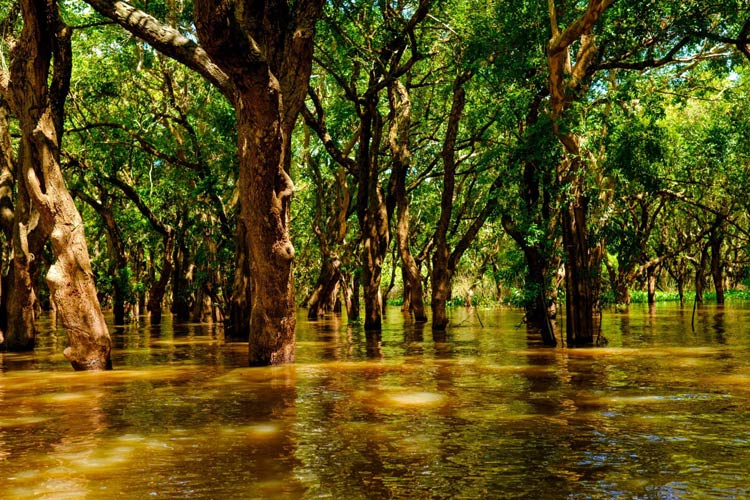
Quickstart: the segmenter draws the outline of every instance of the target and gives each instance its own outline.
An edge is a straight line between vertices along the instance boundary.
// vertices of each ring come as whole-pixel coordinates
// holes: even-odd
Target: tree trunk
[[[233,279],[232,292],[229,307],[229,318],[226,333],[229,338],[236,341],[248,341],[250,329],[250,317],[249,312],[252,306],[252,292],[251,288],[249,254],[247,247],[247,238],[245,229],[242,221],[238,219],[235,254],[235,267]]]
[[[250,320],[249,361],[251,365],[279,364],[294,361],[294,332],[296,321],[293,282],[291,268],[294,251],[289,235],[289,203],[294,189],[289,173],[291,162],[291,133],[306,96],[312,64],[313,36],[315,23],[322,9],[322,0],[300,0],[292,5],[276,0],[252,7],[234,1],[198,0],[194,7],[194,18],[199,38],[214,63],[224,71],[237,88],[234,103],[237,116],[239,161],[240,221],[245,227],[250,269],[250,285],[253,292]]]
[[[60,22],[56,2],[42,3],[31,0],[23,0],[21,4],[24,23],[22,34],[11,52],[9,87],[2,92],[9,92],[14,113],[19,118],[22,139],[20,167],[30,200],[39,213],[39,223],[50,235],[54,259],[46,278],[52,300],[58,316],[67,332],[69,345],[63,353],[76,370],[111,369],[110,351],[111,341],[98,300],[83,229],[83,222],[65,185],[59,163],[59,141],[62,131],[63,105],[69,85],[71,67],[70,30]],[[18,224],[14,247],[22,252],[28,247],[28,230],[26,224]],[[50,83],[50,63],[54,52],[55,70]],[[17,276],[16,280],[26,280],[27,276]]]
[[[34,350],[35,344],[36,331],[35,318],[35,297],[31,267],[32,254],[29,252],[27,227],[23,224],[18,223],[13,236],[13,259],[12,268],[8,275],[9,288],[6,292],[5,304],[8,322],[5,334],[5,349],[18,352]]]
[[[546,53],[549,72],[550,116],[554,132],[563,148],[565,156],[558,167],[558,183],[571,188],[570,199],[562,209],[562,230],[565,253],[566,310],[567,316],[566,328],[568,345],[592,345],[594,340],[594,308],[598,301],[596,284],[592,281],[595,277],[591,266],[596,259],[590,253],[587,228],[588,203],[583,190],[584,175],[583,152],[580,145],[580,139],[569,124],[561,126],[566,114],[574,103],[578,93],[582,93],[588,74],[597,52],[592,33],[594,26],[607,8],[612,4],[612,0],[588,0],[585,12],[563,30],[558,25],[558,12],[554,1],[550,0],[548,4],[552,35],[547,45]],[[574,63],[570,53],[572,45],[578,41],[579,46]]]
[[[432,310],[432,329],[435,331],[442,331],[446,329],[449,322],[447,314],[447,303],[451,294],[451,286],[452,274],[441,265],[436,265],[433,270],[431,312]]]
[[[240,189],[242,193],[240,217],[247,231],[247,246],[250,251],[250,277],[254,294],[250,320],[251,338],[249,345],[251,365],[264,365],[285,363],[294,361],[294,333],[296,322],[291,267],[294,251],[288,232],[288,205],[294,187],[284,168],[284,154],[288,137],[283,133],[279,114],[281,109],[281,94],[273,78],[266,73],[241,97],[238,109],[238,132],[242,142],[248,141],[252,146],[240,146]]]
[[[355,271],[346,281],[345,294],[348,322],[350,324],[359,322],[360,318],[360,295],[361,281],[359,272]]]
[[[715,228],[710,234],[711,261],[710,265],[716,296],[716,301],[718,305],[723,305],[725,301],[724,292],[724,288],[723,265],[721,251],[723,240],[722,232],[721,228]]]
[[[337,295],[339,288],[339,284],[342,279],[340,269],[341,263],[339,259],[334,257],[333,259],[325,258],[322,264],[321,271],[314,290],[308,304],[308,320],[315,320],[327,313],[332,311],[335,305]]]
[[[565,251],[566,321],[566,333],[568,345],[573,346],[591,345],[594,341],[594,301],[591,270],[589,266],[589,251],[586,222],[587,204],[584,197],[578,196],[578,203],[572,202],[562,211],[562,222],[563,242]]]
[[[390,241],[389,216],[383,192],[380,185],[378,159],[383,126],[383,120],[378,109],[378,97],[376,93],[370,97],[360,118],[360,145],[357,154],[357,161],[359,172],[357,200],[357,210],[362,238],[362,278],[365,312],[364,328],[368,331],[376,331],[381,329],[382,321],[381,283],[382,267]]]
[[[411,104],[406,87],[397,80],[389,87],[389,100],[393,116],[389,139],[393,162],[391,195],[395,198],[397,217],[395,236],[398,250],[402,263],[402,268],[404,287],[409,292],[408,305],[416,322],[426,322],[427,318],[424,304],[424,293],[422,288],[420,272],[409,246],[410,227],[409,206],[406,188],[406,179],[408,171],[410,155],[409,146],[409,132],[411,121]]]
[[[657,266],[649,266],[647,269],[647,299],[649,305],[655,304],[655,298],[658,273],[659,270]]]
[[[147,309],[150,315],[150,321],[152,325],[157,325],[161,323],[164,297],[167,286],[172,277],[173,270],[174,248],[175,234],[171,227],[164,238],[164,254],[161,273],[158,281],[150,288]]]
[[[709,246],[707,245],[702,248],[700,259],[696,265],[695,274],[695,302],[698,304],[703,304],[704,299],[703,295],[705,287],[705,273],[709,258]]]
[[[537,248],[530,247],[524,243],[524,252],[528,268],[527,285],[533,295],[533,299],[527,303],[525,308],[527,324],[539,330],[541,334],[544,345],[553,347],[557,345],[554,319],[555,319],[557,306],[547,292],[547,277],[548,271],[545,258]]]
[[[14,211],[13,202],[13,192],[16,168],[14,164],[9,123],[9,114],[8,103],[0,97],[0,228],[3,238],[0,257],[0,349],[25,350],[33,348],[34,332],[34,317],[25,315],[24,308],[18,308],[17,299],[13,299],[14,305],[10,304],[15,287],[15,258],[11,262],[8,271],[4,270],[2,265],[6,257],[11,255],[11,250],[14,245],[14,230],[17,225],[14,218],[21,213]],[[8,345],[6,341],[6,335],[14,339]],[[9,328],[16,330],[13,334],[9,334]],[[24,265],[24,271],[28,275],[28,267]]]
[[[455,157],[455,147],[466,101],[465,90],[462,86],[471,78],[471,74],[467,72],[457,77],[453,84],[453,93],[451,107],[441,153],[441,158],[444,166],[443,185],[441,196],[440,215],[435,233],[435,249],[432,259],[433,266],[431,275],[432,291],[431,309],[432,313],[432,330],[437,331],[445,330],[448,324],[446,308],[447,302],[451,294],[451,285],[454,269],[451,265],[451,255],[447,239],[448,231],[453,212],[455,188],[455,178],[457,167]]]

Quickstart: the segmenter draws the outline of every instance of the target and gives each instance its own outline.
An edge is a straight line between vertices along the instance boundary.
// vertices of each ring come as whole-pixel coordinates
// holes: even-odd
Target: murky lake
[[[690,308],[659,304],[655,310],[636,306],[627,314],[605,313],[603,333],[609,340],[607,348],[545,349],[520,325],[521,313],[511,310],[453,310],[452,326],[444,338],[434,338],[429,328],[406,323],[398,309],[391,309],[380,339],[367,339],[362,330],[336,318],[310,323],[300,314],[296,365],[271,368],[247,368],[246,344],[225,343],[220,330],[204,325],[143,324],[115,329],[112,373],[74,373],[62,356],[63,338],[46,333],[34,354],[0,354],[0,499],[194,498],[199,499],[302,498],[750,498],[750,305],[737,304],[721,309],[709,306],[697,312],[693,332]]]

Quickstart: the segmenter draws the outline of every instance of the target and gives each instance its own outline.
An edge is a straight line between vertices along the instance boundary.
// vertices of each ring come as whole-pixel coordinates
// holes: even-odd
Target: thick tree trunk
[[[622,269],[619,269],[617,273],[617,277],[614,283],[615,304],[627,307],[631,304],[630,288],[633,282],[627,273],[624,273]]]
[[[449,322],[447,312],[447,303],[451,295],[451,286],[452,274],[442,266],[437,266],[433,269],[431,310],[432,312],[432,329],[435,331],[441,331],[446,330]]]
[[[315,23],[322,9],[322,0],[301,0],[290,6],[287,2],[273,1],[251,6],[233,1],[201,0],[195,2],[194,11],[198,35],[212,61],[223,70],[236,87],[234,103],[237,116],[239,161],[240,221],[246,231],[244,242],[247,246],[250,263],[250,286],[253,293],[249,329],[249,364],[254,365],[278,364],[294,361],[294,332],[296,321],[293,282],[291,268],[294,251],[289,235],[289,204],[294,188],[288,172],[291,162],[291,133],[305,98],[312,65],[313,36]]]
[[[294,333],[296,322],[291,267],[294,251],[288,232],[288,204],[294,187],[284,168],[284,155],[287,138],[281,128],[281,93],[274,79],[267,73],[241,97],[238,109],[238,130],[242,143],[240,147],[240,167],[241,213],[242,222],[247,230],[246,240],[250,255],[252,288],[254,292],[251,319],[250,365],[262,365],[286,363],[294,360]]]
[[[562,210],[562,229],[565,254],[566,310],[567,314],[566,331],[569,345],[591,345],[594,341],[594,312],[598,299],[592,266],[595,260],[590,253],[587,225],[587,205],[582,184],[585,180],[580,140],[569,126],[561,127],[561,122],[577,97],[576,93],[582,93],[592,63],[598,52],[592,34],[594,26],[613,0],[589,0],[585,11],[574,22],[569,22],[563,31],[558,24],[558,12],[554,1],[550,0],[548,4],[552,35],[548,43],[546,53],[549,72],[550,109],[553,129],[565,152],[565,157],[558,167],[558,183],[571,188],[570,199]],[[570,53],[572,45],[578,41],[579,46],[574,63]]]
[[[578,197],[579,203],[572,203],[562,211],[562,222],[563,242],[565,251],[566,319],[566,333],[568,345],[575,346],[591,345],[594,341],[594,322],[593,318],[595,299],[593,295],[592,274],[589,264],[589,251],[586,222],[587,208],[584,197]]]

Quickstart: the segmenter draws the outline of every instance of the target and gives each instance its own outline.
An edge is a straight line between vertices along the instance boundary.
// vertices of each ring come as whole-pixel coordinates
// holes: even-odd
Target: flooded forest
[[[750,5],[747,0],[571,0],[223,1],[0,0],[0,498],[741,498],[750,496],[750,159]]]

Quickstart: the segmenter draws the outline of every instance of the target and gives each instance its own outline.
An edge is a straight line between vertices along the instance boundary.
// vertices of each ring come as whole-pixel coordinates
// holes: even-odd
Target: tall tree
[[[238,137],[240,210],[238,238],[238,248],[247,250],[244,281],[253,294],[249,325],[250,365],[261,365],[291,362],[294,358],[295,307],[291,268],[295,252],[289,237],[289,204],[294,188],[289,173],[291,157],[291,133],[305,98],[312,62],[314,26],[322,8],[322,0],[303,0],[290,5],[287,1],[274,0],[248,5],[239,2],[197,1],[194,7],[194,20],[201,46],[192,41],[184,34],[123,2],[90,0],[92,6],[150,44],[158,50],[197,71],[220,89],[234,105],[237,117]]]

